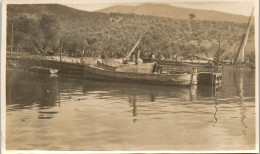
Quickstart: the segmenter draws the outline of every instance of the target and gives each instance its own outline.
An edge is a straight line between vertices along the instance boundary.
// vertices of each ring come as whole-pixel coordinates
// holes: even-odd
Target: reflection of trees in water
[[[49,74],[41,73],[37,73],[20,70],[16,69],[11,72],[7,70],[7,88],[8,86],[7,93],[8,91],[7,96],[8,97],[7,101],[7,105],[10,104],[16,104],[15,108],[18,109],[29,109],[33,107],[36,103],[39,107],[39,118],[43,118],[48,119],[48,117],[53,117],[53,115],[57,113],[53,111],[42,111],[46,109],[51,109],[52,107],[56,105],[56,101],[58,97],[59,93],[58,88],[58,78],[51,78],[50,79]]]
[[[34,104],[38,104],[43,107],[46,106],[55,106],[55,101],[58,95],[58,80],[56,79],[50,79],[48,75],[49,74],[40,73],[36,73],[17,70],[15,70],[14,73],[7,72],[7,79],[8,83],[6,84],[10,85],[8,91],[10,91],[10,94],[11,102],[8,103],[16,104],[20,107],[18,108],[30,107]],[[13,74],[15,73],[16,75]]]
[[[12,69],[13,70],[8,70],[7,73],[8,71],[6,79],[6,105],[8,105],[13,104],[12,93],[13,93],[13,89],[15,89],[15,82],[17,79],[17,73],[16,71]],[[11,74],[10,76],[9,78],[9,74]]]
[[[32,77],[31,72],[20,71],[17,69],[18,70],[7,71],[7,87],[9,87],[8,91],[10,95],[6,97],[10,97],[10,102],[7,104],[16,104],[16,108],[21,109],[25,108],[30,108],[32,105],[33,104],[41,102],[39,100],[40,96],[39,95],[40,93],[39,82],[37,83],[34,82]]]
[[[46,111],[46,109],[50,109],[54,106],[56,106],[56,101],[58,98],[58,102],[57,102],[60,106],[60,87],[59,82],[60,82],[58,77],[53,78],[52,76],[49,76],[49,78],[44,78],[41,85],[41,100],[39,105],[39,109],[38,114],[39,112],[38,118],[41,119],[50,119],[54,117],[54,115],[58,113],[59,112],[53,111]]]

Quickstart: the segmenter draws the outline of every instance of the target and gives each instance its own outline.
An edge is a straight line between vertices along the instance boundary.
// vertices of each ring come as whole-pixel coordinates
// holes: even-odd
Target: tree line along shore
[[[145,33],[136,50],[140,50],[140,58],[152,54],[157,58],[164,57],[169,60],[174,56],[179,55],[184,56],[190,54],[199,54],[205,57],[215,57],[218,50],[219,39],[221,43],[221,54],[228,51],[234,46],[233,51],[237,51],[241,38],[247,27],[247,23],[222,22],[218,21],[202,20],[196,20],[196,14],[191,18],[187,20],[175,19],[160,17],[129,14],[91,12],[81,11],[60,5],[29,5],[8,5],[7,10],[7,51],[10,51],[12,46],[12,52],[27,52],[31,54],[50,55],[59,55],[62,47],[62,53],[71,57],[94,57],[121,58],[126,56],[135,44],[140,36]],[[255,58],[254,39],[254,28],[251,28],[249,41],[246,47],[245,58],[253,62]],[[234,55],[230,54],[226,59],[232,59]]]

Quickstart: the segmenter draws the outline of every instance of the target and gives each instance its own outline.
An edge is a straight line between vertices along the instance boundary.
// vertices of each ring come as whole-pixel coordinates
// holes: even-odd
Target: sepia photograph
[[[1,152],[13,154],[42,153],[54,152],[59,153],[66,152],[71,153],[82,152],[91,153],[120,152],[127,153],[139,152],[146,153],[215,152],[250,153],[259,152],[259,71],[259,56],[258,52],[259,32],[259,0],[218,0],[214,1],[204,0],[99,0],[95,1],[87,0],[63,1],[53,0],[2,0],[1,80]]]

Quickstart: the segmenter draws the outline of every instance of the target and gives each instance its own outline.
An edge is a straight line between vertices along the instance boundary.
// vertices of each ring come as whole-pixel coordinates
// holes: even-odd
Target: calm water
[[[26,149],[49,150],[240,150],[249,150],[255,148],[255,74],[254,70],[224,70],[223,75],[224,84],[220,87],[214,88],[210,86],[176,87],[143,85],[139,84],[116,83],[100,81],[94,81],[86,80],[79,76],[59,75],[52,75],[40,73],[27,72],[15,69],[7,69],[7,87],[6,138],[7,149],[28,150]]]

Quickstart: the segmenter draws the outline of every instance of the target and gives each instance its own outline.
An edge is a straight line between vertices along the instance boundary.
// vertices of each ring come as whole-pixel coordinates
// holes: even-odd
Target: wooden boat
[[[134,62],[127,62],[128,59],[131,55],[139,43],[144,34],[143,33],[135,45],[132,49],[124,59],[122,64],[120,66],[114,67],[108,66],[105,64],[101,64],[94,66],[86,66],[84,70],[84,77],[89,79],[106,80],[118,81],[131,82],[135,82],[152,84],[169,85],[196,85],[197,83],[197,72],[194,68],[192,72],[172,72],[164,71],[161,66],[160,66],[155,63],[142,63],[140,58],[139,57],[140,53],[138,50],[136,61]]]
[[[191,73],[187,72],[188,73],[166,73],[168,74],[153,72],[152,69],[143,69],[146,67],[139,67],[143,65],[141,64],[137,65],[129,66],[125,66],[115,70],[100,68],[102,67],[92,66],[86,66],[85,70],[84,71],[84,77],[90,79],[103,80],[116,81],[146,83],[150,84],[171,85],[196,85],[197,83],[197,72],[195,71]],[[125,68],[129,69],[129,67],[131,71],[125,71],[126,69]],[[152,63],[151,66],[154,67],[155,63]],[[145,65],[147,64],[142,64]],[[121,70],[123,69],[124,71]]]

